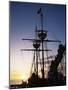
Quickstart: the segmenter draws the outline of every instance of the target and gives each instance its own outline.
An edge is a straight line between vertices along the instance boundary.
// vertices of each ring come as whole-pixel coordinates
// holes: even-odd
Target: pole
[[[42,10],[40,15],[41,19],[41,30],[43,30],[43,15]]]
[[[43,62],[42,71],[42,77],[44,80],[44,51],[43,40],[42,41],[42,64]]]
[[[42,38],[42,63],[43,63],[43,66],[42,66],[42,77],[44,79],[44,45],[43,45],[43,38]],[[43,34],[43,14],[41,10],[41,15],[40,16],[41,16],[41,30],[42,30],[42,34]],[[42,37],[44,37],[42,36]]]
[[[38,77],[38,52],[36,47],[36,63],[37,73],[36,71]]]

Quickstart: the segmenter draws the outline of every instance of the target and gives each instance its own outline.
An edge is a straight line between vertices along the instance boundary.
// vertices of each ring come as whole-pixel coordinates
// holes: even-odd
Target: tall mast
[[[37,13],[38,14],[40,14],[41,24],[41,29],[38,33],[39,38],[41,39],[42,49],[42,77],[44,80],[44,47],[43,43],[46,36],[46,32],[43,31],[43,16],[42,9],[40,8]]]
[[[27,37],[25,40],[25,38],[21,40],[30,41],[34,44],[33,45],[34,49],[21,49],[21,51],[34,51],[36,56],[36,74],[38,77],[38,63],[39,65],[38,58],[38,52],[42,51],[41,52],[42,57],[41,61],[42,65],[41,65],[42,79],[46,78],[45,77],[44,70],[44,65],[46,64],[44,60],[44,51],[46,51],[46,55],[48,60],[48,51],[52,51],[47,49],[47,43],[46,45],[46,49],[44,49],[44,42],[47,42],[45,43],[50,42],[62,42],[58,40],[51,40],[45,39],[47,36],[47,31],[43,30],[43,14],[41,8],[40,8],[37,13],[38,14],[40,15],[41,29],[42,30],[37,30],[37,26],[36,25],[35,35],[35,39],[29,38],[31,39],[27,39]],[[40,45],[41,42],[41,49],[39,49]]]

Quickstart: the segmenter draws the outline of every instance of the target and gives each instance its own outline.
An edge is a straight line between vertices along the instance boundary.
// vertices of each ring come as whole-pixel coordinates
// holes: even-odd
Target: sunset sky
[[[25,38],[34,38],[35,34],[35,28],[37,24],[37,28],[40,29],[40,18],[38,14],[37,16],[37,12],[40,7],[42,8],[43,14],[43,18],[44,18],[43,22],[43,26],[44,30],[47,30],[48,32],[48,37],[46,38],[50,39],[61,40],[63,45],[64,43],[65,45],[65,5],[61,5],[47,4],[38,4],[32,3],[16,2],[10,2],[10,11],[9,9],[10,14],[9,19],[10,17],[10,79],[13,80],[20,80],[18,79],[23,80],[21,79],[26,80],[27,80],[30,74],[30,72],[33,56],[33,52],[21,52],[20,49],[31,48],[33,48],[32,43],[28,41],[24,41],[24,42],[20,39]],[[51,53],[55,54],[57,53],[58,43],[51,43],[51,45],[49,42],[49,48],[53,50],[53,52]]]

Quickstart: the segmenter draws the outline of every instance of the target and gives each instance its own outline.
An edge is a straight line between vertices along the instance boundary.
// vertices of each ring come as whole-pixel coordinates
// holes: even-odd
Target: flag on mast
[[[41,7],[37,12],[37,14],[40,14],[41,12]]]

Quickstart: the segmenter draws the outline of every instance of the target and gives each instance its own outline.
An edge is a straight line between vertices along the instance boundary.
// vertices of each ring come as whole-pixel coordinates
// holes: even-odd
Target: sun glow
[[[10,76],[10,80],[21,80],[22,78],[23,77],[19,74],[17,73],[19,72],[13,71]]]
[[[22,73],[24,74],[20,73],[22,74],[19,73],[21,72],[13,71],[10,76],[10,80],[20,80],[27,81],[27,80],[29,77],[28,73]]]

